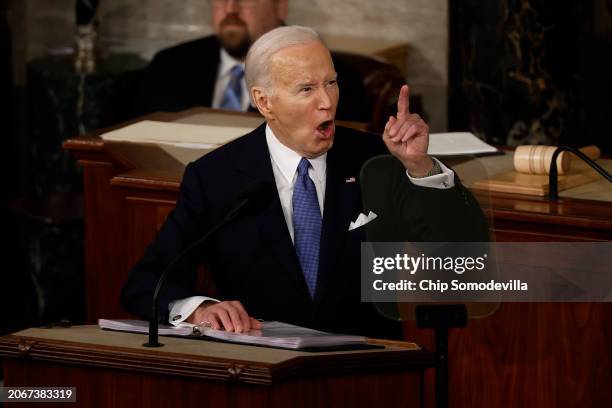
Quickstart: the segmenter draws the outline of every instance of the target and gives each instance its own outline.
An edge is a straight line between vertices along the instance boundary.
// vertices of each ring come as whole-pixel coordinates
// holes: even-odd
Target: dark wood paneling
[[[348,376],[332,375],[309,376],[292,380],[281,381],[278,385],[263,386],[154,374],[81,366],[73,366],[56,363],[8,359],[5,363],[6,386],[71,386],[76,387],[77,403],[68,405],[78,407],[241,407],[249,408],[299,407],[420,407],[420,373],[357,374]],[[45,403],[46,407],[65,407],[66,403]],[[10,406],[32,406],[23,403]]]
[[[471,320],[467,329],[451,329],[449,339],[450,407],[490,407],[494,406],[511,407],[597,407],[612,406],[612,311],[612,303],[505,303],[490,317]],[[408,338],[426,347],[433,347],[433,338],[431,332],[417,329],[413,323],[408,323],[405,328]],[[433,376],[428,376],[426,382],[429,396],[433,391]],[[428,407],[435,406],[428,402]]]
[[[545,198],[514,194],[496,193],[491,194],[475,191],[475,196],[480,203],[490,223],[491,229],[496,240],[500,242],[538,242],[545,241],[552,242],[575,241],[612,241],[612,203],[608,202],[572,199],[565,198],[552,202]]]
[[[127,265],[128,271],[138,261],[163,224],[168,214],[176,205],[176,201],[172,200],[165,200],[150,198],[129,196],[125,198],[126,202],[126,213],[127,217],[125,221],[128,232],[128,244]]]
[[[278,407],[293,407],[297,408],[324,407],[419,407],[422,396],[419,387],[412,384],[419,384],[421,373],[405,373],[401,374],[390,372],[392,373],[364,374],[353,375],[349,377],[343,376],[312,376],[291,381],[286,381],[272,389],[269,398],[269,406]]]
[[[124,265],[127,253],[126,227],[124,222],[125,208],[122,202],[120,192],[110,186],[109,179],[117,174],[118,170],[109,162],[102,162],[80,161],[84,169],[85,217],[86,302],[87,306],[86,316],[87,322],[93,322],[102,316],[110,316],[114,317],[127,316],[116,307],[119,297],[118,287],[120,289],[118,281],[123,281],[126,275],[122,273],[125,269]]]
[[[260,386],[211,381],[160,374],[156,375],[147,373],[81,366],[75,366],[48,362],[6,359],[4,362],[5,386],[67,386],[76,387],[77,403],[45,403],[46,407],[63,407],[67,405],[77,407],[224,407],[267,407],[268,389]],[[30,402],[10,406],[32,406]]]

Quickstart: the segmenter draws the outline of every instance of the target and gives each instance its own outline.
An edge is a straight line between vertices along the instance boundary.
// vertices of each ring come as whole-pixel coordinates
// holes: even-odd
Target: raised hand
[[[427,154],[429,139],[429,127],[418,114],[411,114],[409,108],[409,87],[404,84],[400,90],[397,106],[398,110],[396,117],[391,116],[386,124],[383,135],[383,140],[392,155],[400,160],[411,176],[420,177],[426,175],[432,168],[433,162]]]

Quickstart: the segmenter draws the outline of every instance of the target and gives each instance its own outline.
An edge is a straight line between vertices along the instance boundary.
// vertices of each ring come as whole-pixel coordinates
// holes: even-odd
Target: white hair
[[[282,26],[274,29],[268,32],[263,35],[253,43],[248,52],[245,63],[245,78],[247,86],[249,90],[254,86],[261,86],[271,92],[273,83],[270,72],[270,62],[272,57],[281,50],[293,46],[307,44],[316,41],[323,42],[316,31],[308,27],[293,25],[295,26]]]

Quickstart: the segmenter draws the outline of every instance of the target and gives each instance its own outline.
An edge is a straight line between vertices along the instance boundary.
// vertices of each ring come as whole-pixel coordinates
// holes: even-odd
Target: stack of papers
[[[149,322],[140,320],[120,320],[98,319],[98,326],[103,329],[148,334]],[[189,336],[194,335],[193,327],[180,327],[164,325],[160,324],[158,327],[158,331],[159,335],[172,336]]]
[[[434,133],[430,134],[428,152],[429,155],[440,156],[470,155],[492,154],[499,153],[498,149],[486,143],[470,132],[451,132],[447,133]]]
[[[207,337],[234,343],[246,344],[291,349],[320,348],[359,345],[367,345],[367,337],[350,335],[339,335],[315,330],[280,322],[264,322],[261,330],[253,330],[243,333],[228,332],[223,330],[215,330],[208,328],[203,328],[185,323],[178,326],[159,325],[159,335],[190,337]],[[99,319],[98,326],[103,329],[142,333],[148,333],[148,322],[136,320],[115,320]]]
[[[235,126],[222,126],[202,125],[144,120],[100,135],[102,139],[108,141],[116,141],[138,143],[144,143],[167,144],[190,148],[212,148],[217,147],[246,134],[250,132],[252,128],[239,127]]]

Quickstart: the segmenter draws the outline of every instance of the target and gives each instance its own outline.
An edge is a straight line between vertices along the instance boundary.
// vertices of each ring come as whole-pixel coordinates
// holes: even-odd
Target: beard
[[[221,45],[231,56],[237,59],[244,59],[252,42],[245,23],[235,14],[228,14],[220,24],[220,28],[218,37]]]

